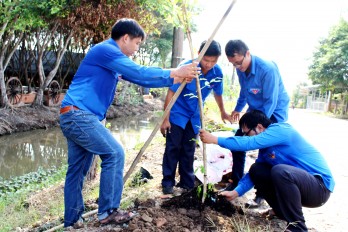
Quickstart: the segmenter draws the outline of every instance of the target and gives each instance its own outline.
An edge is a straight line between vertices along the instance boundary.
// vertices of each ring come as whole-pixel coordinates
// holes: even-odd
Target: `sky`
[[[348,20],[348,0],[237,0],[236,3],[213,39],[221,43],[223,53],[218,63],[223,65],[224,70],[232,74],[232,65],[224,66],[228,62],[224,52],[225,44],[231,39],[241,39],[247,44],[252,55],[255,55],[268,60],[272,60],[276,62],[279,68],[286,88],[290,96],[298,83],[305,81],[309,82],[307,76],[308,68],[313,52],[319,44],[319,40],[328,36],[330,28],[339,22],[340,16]],[[225,12],[233,0],[197,0],[202,10],[199,15],[194,17],[194,21],[197,26],[197,32],[192,34],[192,42],[196,53],[201,41],[209,39]],[[189,47],[187,41],[184,46],[184,58],[190,58]]]

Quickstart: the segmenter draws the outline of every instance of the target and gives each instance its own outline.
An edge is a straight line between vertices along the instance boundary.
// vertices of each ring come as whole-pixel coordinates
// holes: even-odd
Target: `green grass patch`
[[[218,106],[214,98],[209,98],[205,101],[204,108],[204,115],[205,119],[215,120],[222,123],[220,111]],[[228,100],[224,99],[224,105],[226,113],[231,114],[235,106],[235,101],[231,100]]]
[[[0,219],[1,223],[0,227],[0,231],[4,232],[7,231],[13,231],[18,227],[27,227],[31,225],[39,223],[41,221],[50,219],[52,217],[58,217],[61,213],[63,209],[63,197],[60,190],[58,195],[51,194],[49,202],[48,200],[37,197],[32,197],[38,194],[47,191],[50,187],[59,185],[64,180],[67,166],[63,166],[62,168],[48,171],[40,170],[37,174],[29,173],[23,177],[13,178],[19,182],[17,185],[15,182],[15,188],[5,188],[10,191],[3,191],[0,200]],[[6,181],[7,184],[12,183],[11,181]],[[29,177],[33,177],[33,179],[28,179]],[[29,181],[21,182],[24,180],[28,180]],[[45,206],[41,207],[43,203]]]

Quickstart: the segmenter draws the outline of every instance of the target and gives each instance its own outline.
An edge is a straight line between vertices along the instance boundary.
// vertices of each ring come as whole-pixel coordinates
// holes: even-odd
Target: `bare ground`
[[[245,203],[254,196],[252,192],[240,198],[232,203],[236,208],[236,212],[228,215],[224,212],[216,209],[210,206],[206,206],[202,208],[194,205],[187,204],[187,206],[179,203],[168,207],[163,207],[164,203],[173,200],[164,197],[161,191],[161,159],[164,149],[164,141],[159,132],[144,154],[135,171],[136,172],[142,167],[149,171],[154,179],[149,179],[147,183],[139,186],[133,187],[127,182],[124,189],[122,202],[126,202],[129,205],[128,210],[136,211],[139,215],[129,222],[122,225],[113,225],[101,226],[98,221],[96,214],[86,217],[82,228],[75,228],[71,227],[64,229],[67,231],[94,231],[105,232],[110,231],[141,232],[151,231],[186,232],[221,231],[284,231],[286,228],[286,223],[278,219],[268,220],[262,217],[259,212],[267,207],[266,203],[259,209],[247,209],[243,207]],[[37,211],[45,212],[45,202],[49,201],[50,197],[63,194],[63,182],[62,185],[43,191],[32,196],[29,201],[29,207],[35,207]],[[29,228],[23,229],[21,231],[42,231],[43,228],[47,229],[60,223],[63,217],[56,219],[45,216],[46,220],[43,220]],[[130,165],[137,154],[138,150],[128,150],[125,171],[128,171]],[[86,208],[94,211],[97,207],[97,200],[86,201]],[[174,196],[180,200],[182,189],[175,188]],[[90,188],[98,184],[98,177],[95,182],[89,184],[84,188]],[[197,156],[200,156],[200,149],[197,149]],[[221,188],[222,183],[216,188]],[[129,180],[133,180],[133,174]]]
[[[161,190],[161,165],[165,141],[158,131],[151,144],[147,149],[138,165],[138,171],[140,166],[145,168],[150,172],[153,177],[146,184],[134,187],[126,185],[123,193],[122,202],[128,205],[127,209],[136,211],[139,215],[127,224],[102,226],[99,223],[95,214],[85,217],[85,221],[82,228],[75,228],[70,227],[63,230],[68,231],[132,231],[136,232],[145,231],[173,231],[177,232],[224,231],[284,231],[286,228],[286,223],[278,219],[267,220],[261,216],[259,212],[267,208],[267,204],[263,204],[261,208],[257,209],[245,209],[244,204],[255,196],[252,190],[244,196],[237,199],[233,203],[237,210],[232,216],[224,214],[209,206],[201,207],[196,207],[174,206],[163,208],[162,203],[171,199],[164,199]],[[54,126],[58,126],[58,114],[59,108],[40,108],[23,107],[10,110],[0,110],[0,135],[33,129],[48,128]],[[36,223],[26,228],[17,228],[17,231],[44,231],[57,225],[61,224],[63,215],[58,218],[49,215],[47,207],[48,203],[52,197],[63,195],[64,182],[62,184],[39,192],[32,195],[28,201],[28,209],[32,208],[42,213],[42,218]],[[116,108],[112,107],[107,116],[112,117],[142,114],[146,111],[147,112],[162,108],[162,102],[153,100],[145,103],[135,110],[129,111],[129,107],[125,106]],[[127,150],[125,171],[128,171],[130,165],[138,153],[137,149]],[[87,211],[91,211],[97,209],[97,199],[85,201]],[[98,185],[98,178],[91,183],[85,185],[85,189],[94,188]],[[180,195],[182,191],[180,188],[175,188],[175,195]],[[197,149],[196,157],[201,158],[200,149]],[[255,154],[249,153],[249,159],[254,160]],[[316,231],[313,227],[310,231]],[[222,186],[215,186],[219,188]]]

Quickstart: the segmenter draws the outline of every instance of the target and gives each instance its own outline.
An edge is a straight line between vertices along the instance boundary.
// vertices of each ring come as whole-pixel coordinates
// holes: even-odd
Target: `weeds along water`
[[[56,200],[61,201],[58,196],[52,196],[52,202],[39,202],[39,200],[35,200],[31,202],[30,198],[33,194],[44,190],[48,188],[59,184],[64,180],[67,167],[66,165],[58,169],[56,168],[52,168],[48,170],[39,169],[38,172],[29,173],[23,176],[14,178],[10,180],[0,180],[0,231],[13,231],[18,227],[20,227],[37,222],[42,213],[45,213],[50,216],[51,212],[42,212],[36,211],[33,205],[38,204],[51,204]],[[62,202],[54,206],[61,205]]]

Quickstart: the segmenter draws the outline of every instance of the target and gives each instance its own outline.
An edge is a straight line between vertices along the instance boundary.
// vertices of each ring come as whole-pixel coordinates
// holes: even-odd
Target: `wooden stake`
[[[201,129],[205,129],[204,116],[204,112],[202,96],[200,82],[199,76],[197,79],[196,77],[196,87],[200,112]],[[206,194],[207,187],[207,174],[206,153],[206,147],[205,143],[202,143],[203,147],[202,149],[203,161],[204,172],[203,175],[203,186],[202,203],[204,203]],[[192,42],[190,26],[189,25],[189,18],[188,20],[185,4],[183,4],[184,22],[183,22],[186,27],[187,39],[188,39],[191,53],[191,58],[193,62],[194,59],[194,54]]]
[[[149,137],[141,149],[133,162],[124,177],[124,183],[126,182],[133,171],[135,167],[139,161],[142,155],[150,143],[165,119],[168,115],[172,107],[177,99],[181,93],[186,84],[186,81],[184,80],[179,87],[175,93],[171,100],[167,106],[161,119],[156,125],[154,129]],[[224,21],[231,10],[236,1],[237,0],[233,0],[215,29],[210,37],[207,41],[205,45],[202,49],[197,59],[198,64],[199,63],[210,45],[216,33]],[[203,161],[206,163],[206,160]]]

